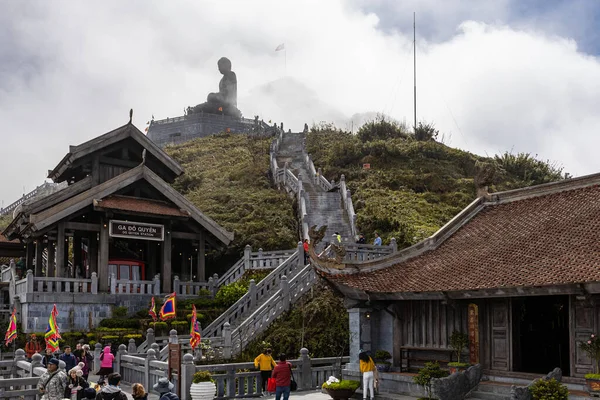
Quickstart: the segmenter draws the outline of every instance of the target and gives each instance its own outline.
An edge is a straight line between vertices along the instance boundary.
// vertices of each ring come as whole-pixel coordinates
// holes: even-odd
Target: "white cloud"
[[[336,1],[239,1],[207,2],[113,1],[92,4],[88,2],[3,2],[0,11],[0,132],[3,172],[0,176],[0,199],[8,203],[43,181],[47,169],[53,168],[68,150],[68,144],[78,144],[127,122],[129,108],[135,108],[134,121],[142,130],[152,114],[157,118],[180,115],[184,107],[203,102],[207,93],[216,90],[220,76],[215,66],[219,56],[229,57],[238,76],[240,108],[248,118],[259,112],[265,120],[284,121],[286,128],[301,129],[304,121],[335,119],[367,111],[386,112],[398,119],[412,121],[412,40],[410,29],[382,30],[378,15],[360,10],[355,4]],[[453,138],[450,144],[488,155],[507,150],[526,151],[562,163],[569,172],[582,174],[600,171],[593,149],[600,144],[594,133],[600,122],[600,64],[597,58],[580,53],[573,41],[528,28],[522,21],[515,25],[497,23],[492,16],[508,14],[506,2],[468,12],[424,2],[436,19],[455,26],[448,37],[418,43],[418,118],[433,121],[440,130]],[[273,51],[280,42],[287,44],[287,79],[283,53]],[[268,96],[268,87],[277,96]]]

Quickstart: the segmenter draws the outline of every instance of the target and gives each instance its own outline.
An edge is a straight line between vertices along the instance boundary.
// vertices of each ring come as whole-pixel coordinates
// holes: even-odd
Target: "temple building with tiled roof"
[[[321,275],[344,296],[350,313],[351,339],[351,358],[361,350],[388,350],[393,356],[393,364],[397,371],[408,371],[428,360],[455,361],[450,350],[450,337],[454,331],[469,335],[470,343],[462,360],[480,364],[488,374],[546,373],[559,366],[565,376],[581,377],[592,370],[591,360],[578,347],[579,342],[598,332],[600,321],[600,173],[522,189],[482,195],[431,237],[409,248],[375,260],[336,263],[313,257],[314,264]]]

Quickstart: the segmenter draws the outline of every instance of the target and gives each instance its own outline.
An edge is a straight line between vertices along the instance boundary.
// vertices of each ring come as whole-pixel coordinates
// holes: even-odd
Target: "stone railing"
[[[346,251],[346,255],[343,261],[350,262],[375,260],[392,254],[397,251],[396,239],[392,238],[389,246],[379,246],[363,244],[348,244],[344,245]]]
[[[314,164],[310,155],[305,153],[303,148],[303,157],[305,166],[309,173],[309,178],[315,185],[320,186],[322,190],[327,191],[331,190],[334,185],[330,182],[323,176],[321,168],[316,169]]]
[[[339,189],[344,207],[349,219],[352,233],[353,237],[357,237],[358,233],[356,229],[356,223],[357,217],[354,209],[350,190],[346,188],[345,175],[342,174],[340,178]]]
[[[179,276],[175,276],[173,280],[173,291],[179,296],[196,296],[200,295],[200,291],[205,290],[207,291],[214,297],[217,288],[214,284],[215,279],[213,277],[209,278],[209,282],[200,282],[180,281]]]
[[[297,251],[257,284],[251,279],[248,292],[202,331],[202,336],[208,338],[220,336],[225,323],[234,324],[239,321],[253,309],[258,305],[269,299],[279,286],[283,276],[290,276],[295,275],[296,271],[303,267],[303,251],[302,244],[299,242]]]
[[[3,265],[1,267],[0,278],[2,282],[10,282],[11,279],[14,271],[15,265],[14,261],[11,261],[11,266]]]
[[[152,281],[132,280],[125,279],[119,280],[112,273],[110,281],[110,294],[128,294],[151,295],[160,295],[160,277],[157,275]]]
[[[272,322],[280,315],[289,310],[291,304],[295,303],[303,295],[309,290],[317,279],[316,274],[312,266],[307,265],[297,274],[288,281],[287,276],[282,276],[278,290],[243,322],[232,331],[232,352],[233,356],[239,355],[244,349],[247,344],[257,335],[265,331]]]

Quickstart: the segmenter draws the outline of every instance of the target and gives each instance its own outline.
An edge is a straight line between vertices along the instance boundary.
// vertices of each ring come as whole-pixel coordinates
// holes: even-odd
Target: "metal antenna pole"
[[[414,131],[416,134],[417,122],[417,97],[416,74],[416,14],[414,11],[413,16],[413,35],[414,57]]]

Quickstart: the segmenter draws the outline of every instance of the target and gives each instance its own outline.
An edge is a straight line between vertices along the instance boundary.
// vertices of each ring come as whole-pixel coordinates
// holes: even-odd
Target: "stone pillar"
[[[244,249],[244,268],[246,271],[250,269],[251,267],[250,262],[250,258],[252,250],[250,245],[246,245]]]
[[[94,363],[94,367],[93,371],[96,371],[100,369],[100,362],[101,364],[100,356],[102,351],[102,347],[100,343],[96,343],[94,347],[94,357],[93,361]]]
[[[29,270],[29,269],[33,270],[35,268],[34,264],[35,250],[35,241],[31,241],[26,244],[26,253],[25,266],[25,270]]]
[[[24,350],[19,348],[19,349],[16,350],[14,354],[14,363],[16,367],[16,363],[20,361],[26,361],[26,354]]]
[[[30,269],[28,269],[26,275],[26,292],[29,293],[33,293],[34,289],[34,278],[33,271]]]
[[[46,270],[46,276],[49,277],[55,277],[56,272],[55,255],[55,242],[49,240],[48,243],[48,258]]]
[[[99,285],[99,291],[104,293],[108,292],[109,288],[108,262],[109,260],[109,233],[108,222],[104,219],[100,225],[100,231],[98,247],[98,264],[97,262]]]
[[[180,280],[178,275],[175,275],[173,281],[173,292],[177,293],[179,296],[180,292]]]
[[[43,360],[42,354],[36,353],[32,356],[31,367],[31,377],[36,377],[35,370],[37,368],[44,368],[42,360]]]
[[[361,350],[366,351],[371,351],[371,326],[370,315],[372,311],[371,309],[363,308],[352,308],[348,310],[349,317],[350,351],[350,362],[348,365],[348,370],[358,370],[359,362],[358,356]]]
[[[195,368],[193,354],[188,353],[183,356],[181,367],[182,369],[181,374],[181,378],[180,389],[179,391],[181,400],[191,400],[190,389],[194,373],[195,373]]]
[[[300,269],[299,270],[305,267],[304,260],[304,249],[302,241],[298,241],[297,245],[297,249],[298,257],[297,264]]]
[[[257,268],[261,269],[260,268],[264,267],[263,250],[264,249],[260,248],[258,250],[258,263],[256,267]]]
[[[91,275],[91,288],[92,294],[97,294],[98,292],[98,279],[97,274],[96,272],[92,272]]]
[[[285,311],[289,310],[290,304],[289,287],[289,283],[287,278],[284,274],[281,278],[280,284],[280,288],[282,292],[283,308]]]
[[[154,277],[154,295],[159,296],[160,294],[160,274],[156,274]]]
[[[155,342],[151,345],[151,349],[153,349],[154,350],[156,355],[157,355],[157,358],[160,353],[160,348],[159,344]]]
[[[128,341],[127,351],[129,354],[133,354],[137,353],[137,347],[134,339],[132,338]]]
[[[163,247],[163,265],[161,273],[162,275],[162,291],[165,293],[171,293],[172,284],[172,280],[171,251],[171,240],[170,227],[167,223],[164,228],[167,231],[164,238]]]
[[[67,240],[65,234],[64,224],[59,222],[58,226],[58,230],[56,246],[56,277],[65,277],[66,262],[65,253],[65,248],[67,248]]]
[[[249,283],[249,290],[248,290],[250,298],[250,310],[251,310],[255,307],[256,303],[256,284],[254,279],[251,279]]]
[[[201,234],[198,246],[197,258],[197,274],[196,272],[197,277],[196,282],[206,282],[206,263],[205,259],[206,247],[205,234]]]
[[[155,344],[155,334],[154,329],[150,328],[148,328],[147,331],[146,341],[149,348],[154,342]]]
[[[215,283],[212,277],[209,277],[208,281],[208,285],[211,296],[212,297],[214,298],[216,294]]]
[[[391,238],[390,242],[390,246],[392,250],[393,253],[397,252],[397,243],[395,238]]]
[[[76,232],[75,231],[73,239],[73,278],[77,278],[77,268],[79,267],[82,274],[81,278],[85,278],[84,274],[85,274],[82,258],[82,238],[80,233]]]
[[[116,294],[117,292],[117,277],[113,271],[110,276],[110,293],[112,294]]]
[[[311,360],[309,356],[309,350],[303,347],[300,351],[300,355],[297,369],[300,373],[300,379],[298,383],[299,389],[304,390],[314,389],[312,383]]]
[[[147,356],[145,359],[144,382],[143,382],[145,389],[146,387],[149,392],[151,390],[150,385],[150,372],[151,368],[150,366],[150,362],[154,361],[157,359],[156,355],[156,351],[151,348],[147,350]]]
[[[169,343],[173,344],[177,344],[178,342],[178,340],[177,331],[173,329],[169,331]]]
[[[34,273],[36,277],[40,277],[42,276],[43,260],[43,251],[44,245],[43,240],[44,239],[40,238],[36,240],[35,251],[35,271]]]
[[[120,367],[121,363],[121,360],[122,356],[127,354],[127,352],[125,344],[120,344],[115,358],[114,365],[114,372],[122,374],[121,373]]]
[[[232,355],[232,345],[231,328],[229,323],[227,321],[223,326],[222,334],[223,336],[223,358],[226,359],[231,359]]]
[[[90,274],[94,272],[98,273],[98,259],[99,261],[98,252],[98,233],[94,232],[89,235],[88,242],[89,240],[88,251],[88,257],[90,269]]]

